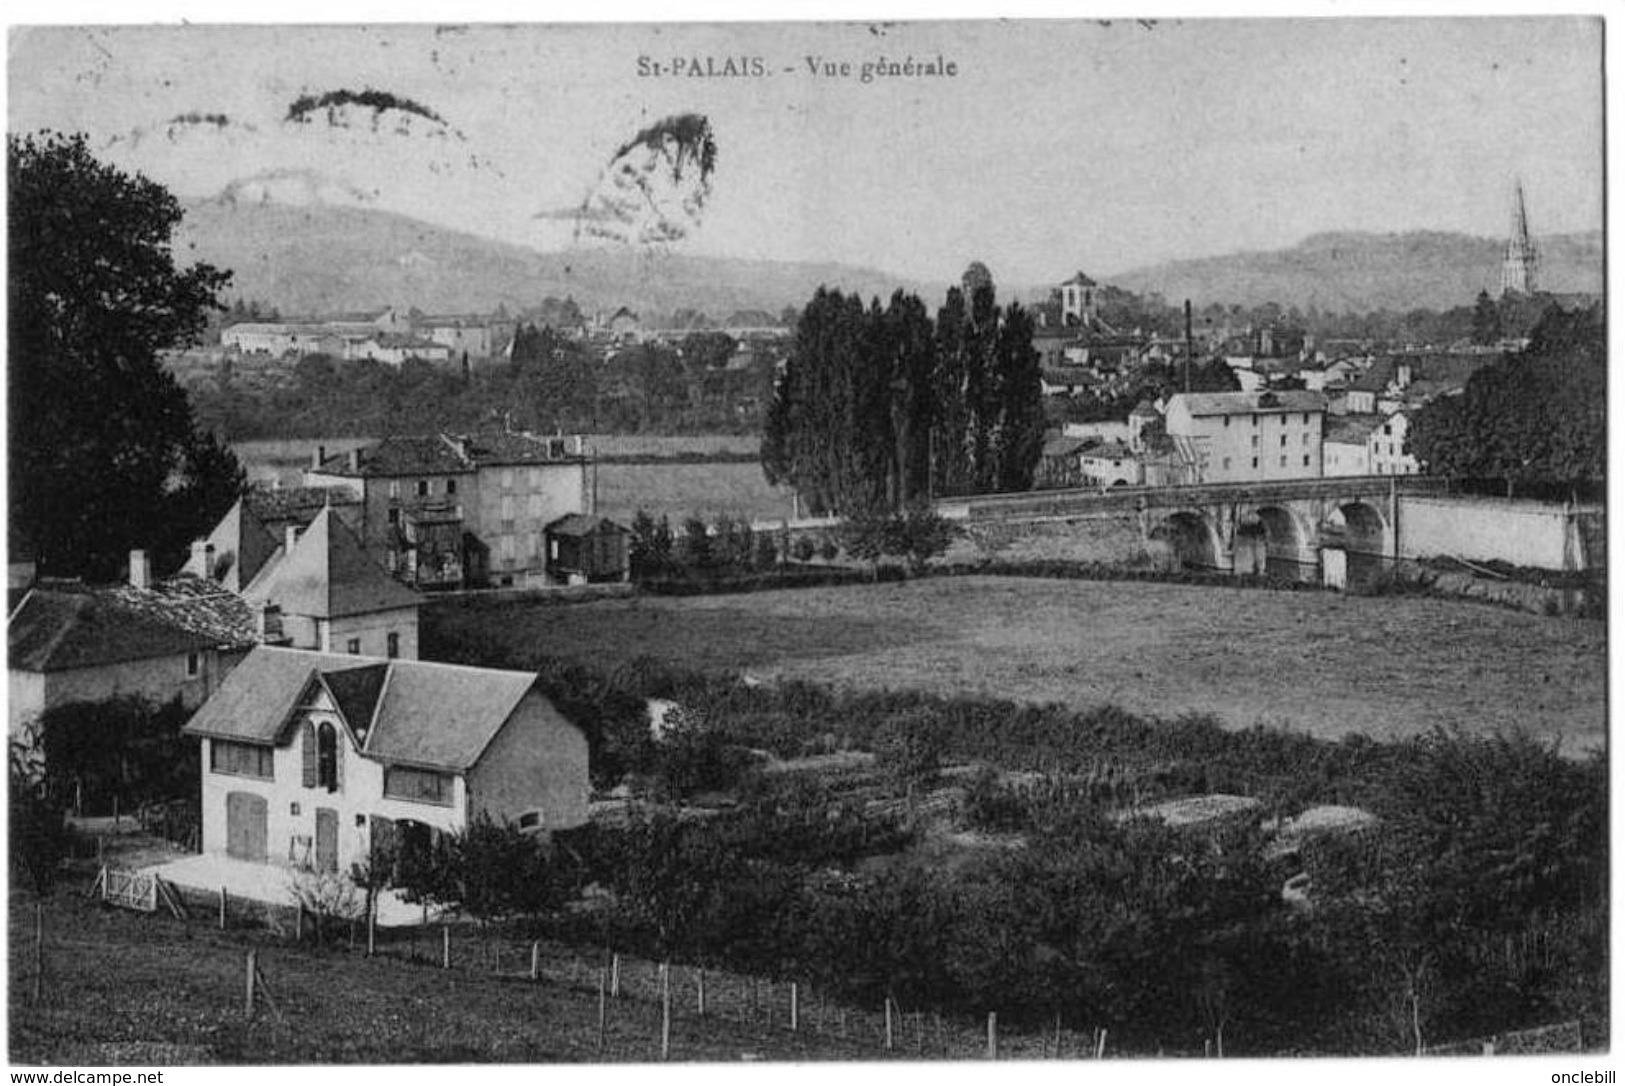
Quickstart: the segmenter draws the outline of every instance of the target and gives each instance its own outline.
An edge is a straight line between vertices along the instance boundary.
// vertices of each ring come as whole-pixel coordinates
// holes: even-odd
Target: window
[[[500,475],[501,487],[506,490],[512,488],[514,480],[514,473],[512,468],[503,468]]]
[[[1308,453],[1303,456],[1303,466],[1308,467],[1311,463],[1311,457]]]
[[[400,495],[400,484],[398,479],[391,479],[388,485],[388,494],[391,499],[398,499]]]
[[[351,655],[360,655],[361,649],[361,643],[359,638],[349,638],[346,644],[346,651]]]
[[[399,647],[400,636],[398,632],[388,632],[386,640],[386,655],[390,658],[397,658],[399,655]]]
[[[329,791],[336,791],[338,787],[338,754],[337,731],[333,724],[324,722],[319,725],[307,720],[302,729],[302,785],[308,788],[324,788]]]
[[[1306,426],[1310,424],[1311,418],[1310,414],[1306,412],[1303,416],[1303,422]]]
[[[510,494],[503,494],[500,500],[500,519],[504,522],[512,522],[514,518],[515,505],[513,496]]]
[[[1253,448],[1257,448],[1259,445],[1259,435],[1254,434],[1251,439],[1251,444]]]
[[[445,485],[445,493],[449,496],[457,494],[457,480],[454,478],[447,478]]]
[[[212,772],[273,780],[273,748],[261,745],[216,739],[210,743],[210,767]]]
[[[1280,446],[1284,448],[1287,444],[1287,435],[1283,433],[1280,436]]]
[[[428,479],[418,479],[416,485],[416,492],[419,497],[424,497],[429,495],[430,491],[430,484]]]
[[[1223,421],[1226,428],[1230,427],[1231,420],[1231,416],[1225,416]]]
[[[499,541],[499,551],[501,560],[505,566],[512,566],[515,556],[515,548],[514,537],[510,535],[502,535]]]
[[[400,509],[392,506],[388,511],[388,523],[392,526],[398,526],[400,522]]]
[[[421,803],[449,806],[453,803],[454,790],[453,779],[449,774],[403,766],[386,766],[384,772],[384,795],[389,798]]]
[[[202,668],[201,655],[196,652],[191,652],[187,654],[186,663],[186,674],[188,678],[196,678],[201,672]]]
[[[1287,466],[1287,457],[1283,455],[1279,459],[1279,466],[1283,468]]]
[[[1382,431],[1383,435],[1388,437],[1391,433],[1391,424],[1384,424]]]
[[[1254,456],[1251,464],[1252,468],[1257,469],[1259,466],[1259,461],[1258,457]]]
[[[1224,457],[1223,460],[1223,467],[1226,469],[1230,469],[1232,465],[1232,461],[1230,457]]]
[[[1301,444],[1306,446],[1310,444],[1310,434],[1306,431],[1301,437]]]
[[[1254,427],[1258,426],[1259,422],[1259,416],[1255,415],[1250,415],[1251,423]]]
[[[543,813],[538,810],[529,810],[520,815],[517,822],[517,828],[523,831],[535,832],[545,828],[545,819]]]

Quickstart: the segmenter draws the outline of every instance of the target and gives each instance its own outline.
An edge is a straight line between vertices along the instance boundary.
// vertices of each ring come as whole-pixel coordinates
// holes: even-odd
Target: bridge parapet
[[[1147,487],[1116,487],[1108,490],[1074,489],[965,497],[937,503],[965,511],[970,520],[1021,520],[1136,512],[1154,509],[1364,499],[1385,499],[1391,493],[1414,495],[1442,495],[1448,493],[1449,481],[1441,477],[1380,475]]]

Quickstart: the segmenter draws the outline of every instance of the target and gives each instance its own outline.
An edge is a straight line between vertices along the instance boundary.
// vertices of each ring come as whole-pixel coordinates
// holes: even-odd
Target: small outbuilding
[[[630,530],[602,516],[570,513],[548,524],[545,530],[547,545],[547,572],[554,582],[571,584],[623,582],[629,579],[628,549]]]

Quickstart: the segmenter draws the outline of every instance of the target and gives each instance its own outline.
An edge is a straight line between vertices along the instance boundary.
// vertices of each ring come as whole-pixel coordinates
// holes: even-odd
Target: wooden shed
[[[549,524],[545,529],[547,548],[547,572],[553,580],[568,583],[592,583],[626,581],[629,577],[628,546],[630,529],[597,515],[569,514]]]

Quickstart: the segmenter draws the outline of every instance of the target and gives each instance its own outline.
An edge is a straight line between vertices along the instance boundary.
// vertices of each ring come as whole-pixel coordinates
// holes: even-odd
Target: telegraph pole
[[[1184,303],[1185,340],[1186,350],[1184,392],[1190,393],[1191,369],[1193,363],[1192,316],[1191,300],[1187,298]]]

